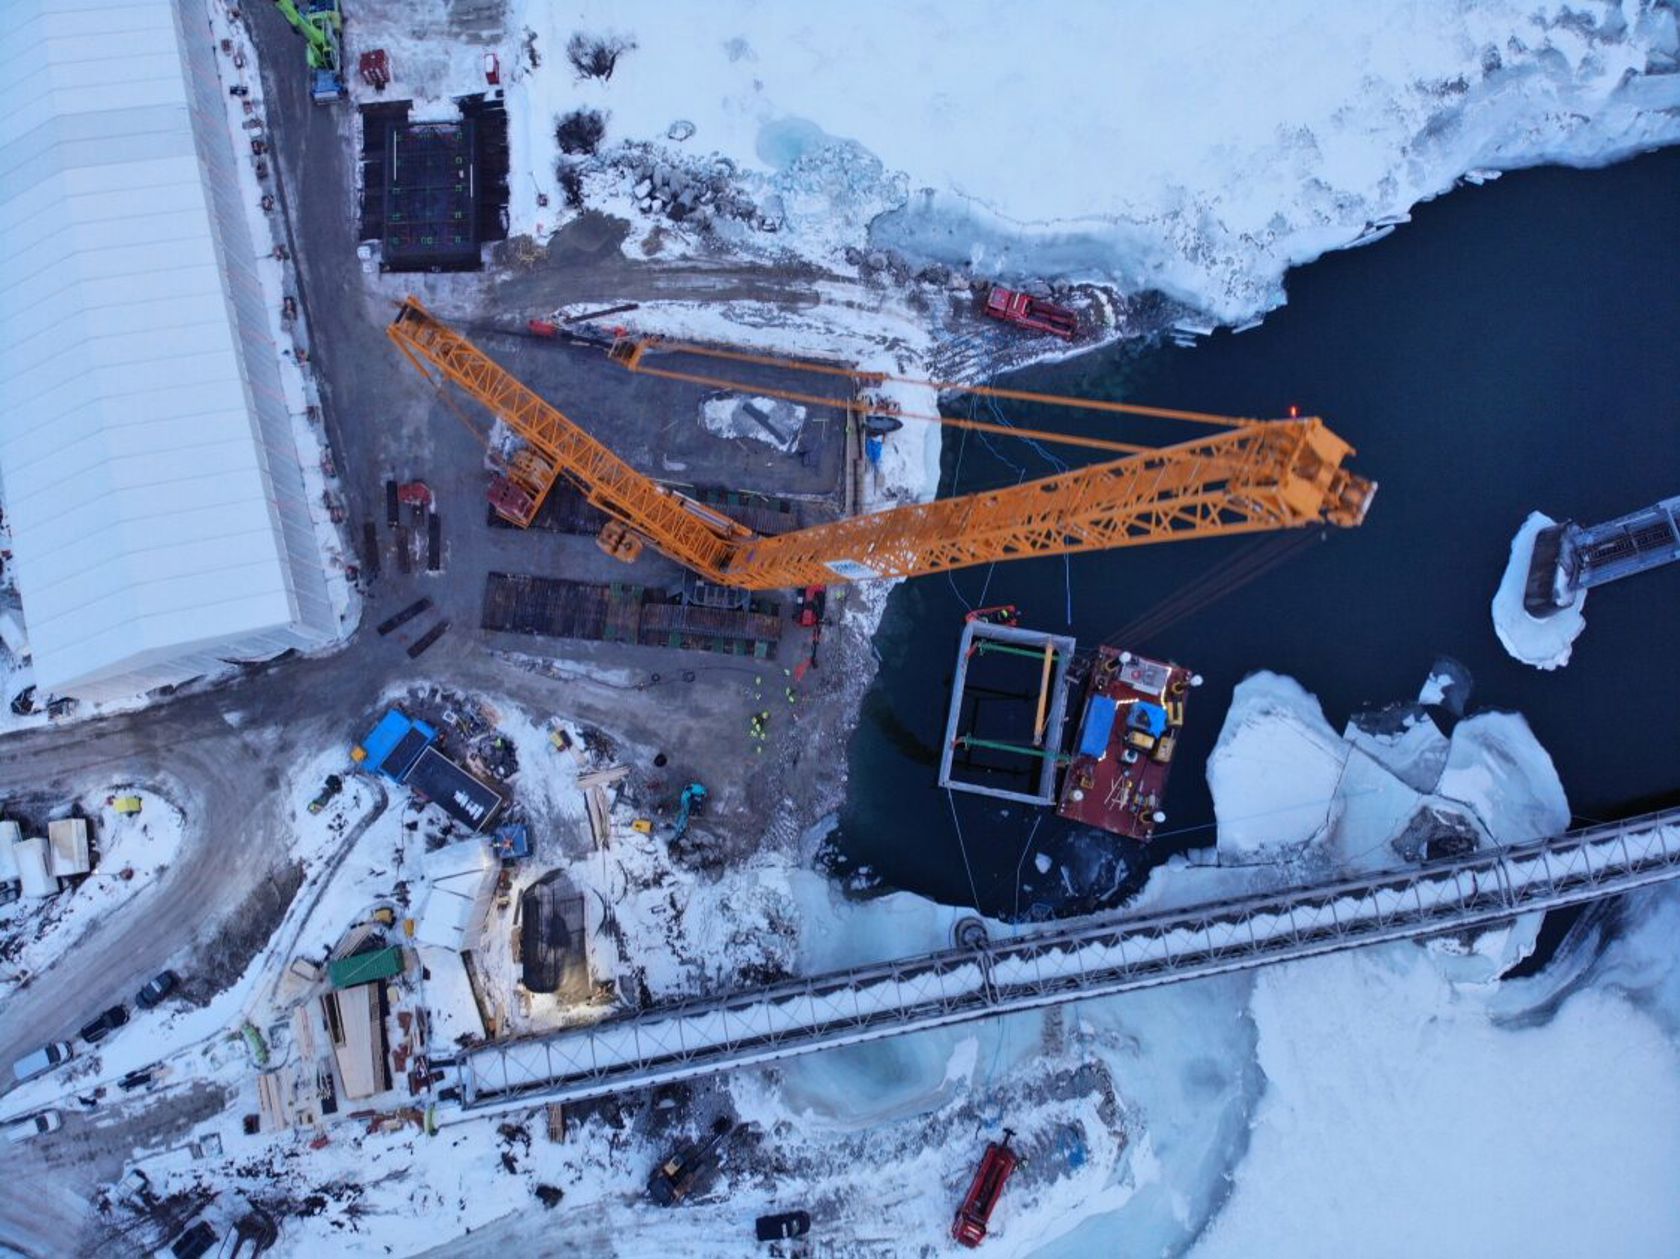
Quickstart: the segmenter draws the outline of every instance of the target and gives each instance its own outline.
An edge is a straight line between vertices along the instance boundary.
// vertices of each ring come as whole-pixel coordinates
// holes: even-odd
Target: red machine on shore
[[[820,641],[826,604],[826,586],[812,585],[803,588],[796,596],[795,611],[795,625],[812,631],[810,650],[808,657],[795,666],[793,676],[795,681],[801,681],[809,669],[816,667],[818,646]]]
[[[993,1142],[988,1145],[965,1198],[956,1215],[952,1230],[953,1239],[970,1248],[978,1247],[986,1237],[989,1220],[1010,1175],[1017,1165],[1018,1159],[1007,1146],[1013,1132],[1005,1130],[1003,1143]]]
[[[382,92],[389,85],[391,78],[388,54],[383,48],[360,53],[358,67],[361,79],[377,91]]]
[[[1078,333],[1078,319],[1073,311],[1029,295],[994,285],[989,292],[983,308],[986,315],[1022,328],[1048,333],[1066,340],[1072,340]]]

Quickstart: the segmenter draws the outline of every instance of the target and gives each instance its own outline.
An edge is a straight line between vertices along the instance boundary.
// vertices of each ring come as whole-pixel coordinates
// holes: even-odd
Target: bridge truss
[[[646,1010],[584,1027],[465,1051],[454,1063],[464,1108],[471,1110],[594,1097],[899,1034],[1396,940],[1413,939],[1495,924],[1524,913],[1561,908],[1680,877],[1680,808],[1381,875],[1237,898],[1142,916],[1122,912],[1058,924],[1002,941],[838,971]]]

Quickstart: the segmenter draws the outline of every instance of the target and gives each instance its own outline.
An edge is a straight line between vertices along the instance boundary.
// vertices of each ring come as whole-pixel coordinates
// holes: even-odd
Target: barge
[[[1166,818],[1164,807],[1167,782],[1185,718],[1185,700],[1202,679],[1183,666],[1103,645],[1077,664],[1075,639],[1021,628],[1011,618],[970,617],[961,636],[938,779],[939,786],[1052,809],[1064,819],[1147,843]],[[1068,722],[1069,696],[1078,687],[1077,723]]]
[[[1171,763],[1183,725],[1185,696],[1200,679],[1183,667],[1100,645],[1091,666],[1077,738],[1064,768],[1056,813],[1061,817],[1146,843],[1166,817],[1162,807]]]

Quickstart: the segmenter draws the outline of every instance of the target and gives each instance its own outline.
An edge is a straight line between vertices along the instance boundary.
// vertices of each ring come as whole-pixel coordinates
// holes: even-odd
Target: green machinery
[[[342,44],[343,17],[339,0],[274,0],[282,15],[306,41],[308,66],[311,72],[311,97],[317,103],[337,101],[345,95]]]

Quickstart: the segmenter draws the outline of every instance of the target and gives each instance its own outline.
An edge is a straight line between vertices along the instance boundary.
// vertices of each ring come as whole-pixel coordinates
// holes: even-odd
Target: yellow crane
[[[1315,417],[1265,421],[1165,412],[1221,425],[1221,432],[1157,449],[1110,443],[1125,456],[1011,486],[869,514],[765,537],[636,470],[409,296],[387,332],[421,373],[451,381],[487,408],[525,444],[492,488],[492,504],[515,524],[528,525],[555,483],[564,477],[610,518],[600,543],[611,554],[633,560],[645,542],[714,583],[760,591],[873,577],[904,577],[1005,560],[1322,524],[1352,527],[1362,523],[1377,486],[1341,466],[1353,449]]]

